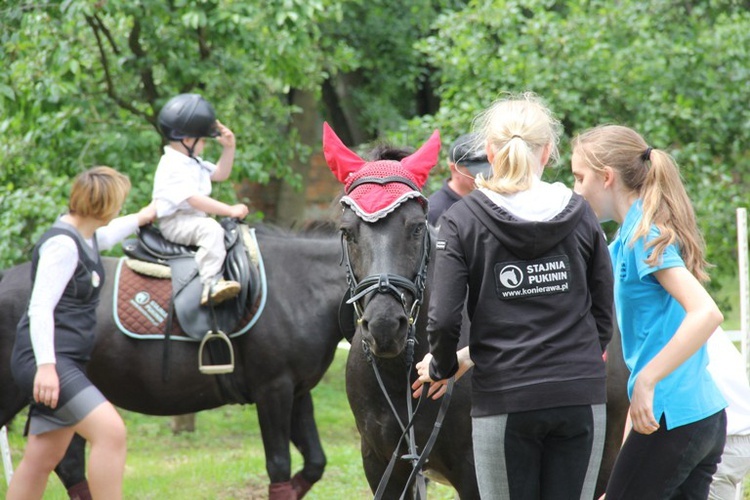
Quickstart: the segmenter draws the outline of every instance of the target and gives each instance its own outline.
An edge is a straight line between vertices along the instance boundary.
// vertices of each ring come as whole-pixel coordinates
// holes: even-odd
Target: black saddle
[[[217,330],[232,332],[253,307],[260,293],[260,277],[258,267],[251,262],[241,234],[240,227],[243,223],[236,219],[226,218],[219,221],[225,231],[224,239],[227,255],[223,270],[223,278],[241,283],[241,290],[236,298],[227,300],[213,307],[199,307],[200,297],[202,290],[195,255],[197,247],[177,244],[165,239],[157,227],[153,225],[147,225],[140,228],[137,239],[126,240],[123,244],[124,253],[130,258],[147,262],[169,266],[172,274],[172,305],[184,332],[189,336],[197,340],[203,339],[207,332]]]

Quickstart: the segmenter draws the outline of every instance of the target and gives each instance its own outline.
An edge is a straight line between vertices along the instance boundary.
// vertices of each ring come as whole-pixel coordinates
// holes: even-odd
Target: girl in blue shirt
[[[677,165],[667,153],[650,147],[639,134],[627,127],[609,125],[594,128],[578,136],[573,143],[572,167],[576,191],[588,200],[600,221],[614,220],[621,227],[610,247],[614,275],[616,313],[622,336],[623,354],[631,373],[628,385],[633,427],[620,452],[607,488],[606,499],[663,499],[676,498],[705,499],[724,446],[726,422],[725,402],[707,371],[706,341],[723,320],[722,314],[702,285],[708,278],[703,243],[692,206],[682,183]]]

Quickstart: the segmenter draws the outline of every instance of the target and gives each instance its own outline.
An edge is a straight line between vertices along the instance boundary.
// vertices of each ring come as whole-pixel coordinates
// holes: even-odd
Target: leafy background
[[[534,0],[271,0],[264,2],[231,0],[6,0],[0,4],[0,194],[0,269],[26,259],[34,242],[64,208],[68,186],[73,175],[95,164],[109,164],[128,174],[134,187],[124,211],[131,212],[149,201],[154,169],[163,144],[155,126],[158,111],[167,99],[180,92],[200,92],[212,102],[220,119],[234,130],[239,144],[232,181],[214,187],[217,198],[255,203],[260,195],[271,200],[267,206],[256,206],[254,216],[288,226],[306,217],[302,195],[320,148],[321,123],[327,119],[346,143],[361,151],[380,140],[416,147],[437,127],[447,144],[471,128],[475,115],[504,93],[531,90],[543,97],[565,126],[560,167],[546,172],[548,179],[569,183],[569,139],[589,127],[604,123],[626,124],[639,130],[651,145],[669,151],[679,163],[707,242],[709,260],[715,264],[713,289],[736,329],[737,279],[736,207],[747,206],[750,180],[750,64],[750,2],[735,0],[570,1]],[[231,407],[199,415],[199,437],[170,437],[163,419],[126,414],[131,434],[128,475],[133,498],[168,497],[177,481],[187,481],[196,498],[246,497],[249,491],[265,491],[262,448],[243,425],[249,408]],[[315,393],[320,426],[332,463],[312,498],[367,497],[356,444],[356,432],[339,383],[343,364],[338,360]],[[447,174],[444,160],[428,182],[427,191],[435,190]],[[24,446],[17,424],[11,436],[16,451]],[[200,456],[220,457],[227,451],[226,463],[200,462]],[[189,482],[206,474],[217,481],[204,485]],[[206,157],[216,157],[218,150],[208,145]],[[65,497],[51,485],[52,498]],[[246,457],[248,448],[259,454]]]
[[[255,184],[277,207],[255,214],[286,226],[306,217],[299,193],[308,181],[312,155],[319,153],[321,122],[328,119],[348,144],[361,149],[378,140],[416,146],[437,127],[447,143],[470,128],[476,114],[506,92],[534,91],[543,97],[565,124],[562,162],[548,177],[570,183],[568,138],[601,122],[635,126],[653,146],[668,150],[677,159],[697,210],[717,277],[731,279],[736,275],[735,207],[747,204],[750,120],[749,101],[750,2],[731,0],[705,1],[575,1],[341,0],[276,0],[261,3],[230,0],[74,0],[39,2],[7,0],[0,9],[0,166],[0,229],[6,236],[0,248],[0,267],[21,261],[36,238],[63,208],[67,186],[72,175],[94,164],[109,164],[129,174],[135,187],[126,209],[131,212],[149,200],[152,173],[162,146],[154,121],[162,104],[177,92],[201,92],[216,106],[218,116],[236,132],[239,146],[232,185],[217,185],[217,196],[252,202],[242,185]],[[438,187],[445,168],[432,176],[428,190]]]

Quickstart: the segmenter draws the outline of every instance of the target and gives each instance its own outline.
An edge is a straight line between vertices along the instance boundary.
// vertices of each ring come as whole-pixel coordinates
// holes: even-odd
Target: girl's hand
[[[444,380],[429,382],[430,386],[426,397],[430,397],[434,400],[441,398],[447,391],[447,386],[450,379],[444,379]],[[417,399],[421,397],[425,381],[423,383],[420,378],[412,384],[413,394],[413,398]]]
[[[138,221],[138,225],[142,226],[153,222],[156,217],[156,204],[153,200],[150,204],[144,207],[137,213]]]
[[[429,375],[429,366],[433,356],[429,353],[425,355],[422,361],[417,363],[416,368],[420,377],[412,384],[413,394],[413,398],[420,398],[422,391],[422,386],[426,383],[430,383],[430,387],[427,396],[437,400],[444,395],[447,390],[448,379],[437,381],[433,381]],[[467,346],[457,352],[458,369],[454,377],[457,382],[474,364],[470,357],[469,347]]]
[[[53,409],[57,406],[59,395],[59,379],[56,370],[56,365],[51,363],[47,363],[38,366],[36,375],[34,379],[33,396],[35,402],[45,405]]]
[[[650,383],[641,373],[636,380],[633,391],[630,409],[630,415],[634,430],[639,433],[647,435],[656,431],[660,427],[653,414],[653,401],[655,384]]]
[[[419,377],[412,385],[413,393],[413,398],[419,398],[422,394],[424,384],[430,384],[427,396],[432,398],[434,400],[441,398],[446,392],[449,379],[447,379],[436,381],[432,380],[429,373],[429,367],[433,357],[430,353],[427,353],[423,359],[423,360],[417,363],[416,367]]]
[[[217,137],[217,141],[224,147],[228,147],[235,148],[236,144],[234,133],[227,127],[217,120],[216,123],[217,128],[221,135]]]
[[[430,385],[427,396],[434,399],[438,399],[443,396],[447,389],[447,380],[434,381],[430,378],[429,371],[429,366],[433,356],[428,352],[422,360],[415,365],[418,375],[418,379],[412,384],[413,394],[413,398],[418,398],[422,395],[423,385],[429,383]]]

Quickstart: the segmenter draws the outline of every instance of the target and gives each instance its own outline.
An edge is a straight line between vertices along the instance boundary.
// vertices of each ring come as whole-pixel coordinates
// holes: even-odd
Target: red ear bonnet
[[[327,123],[323,125],[323,151],[329,167],[336,177],[345,186],[345,196],[341,199],[341,203],[350,207],[364,220],[371,222],[384,217],[406,200],[414,198],[421,202],[426,210],[426,199],[421,193],[421,189],[427,179],[429,172],[437,163],[441,145],[439,133],[436,129],[429,139],[416,152],[400,161],[382,160],[367,162],[346,147]]]
[[[341,184],[346,184],[348,177],[353,173],[359,170],[366,162],[355,153],[348,149],[338,137],[328,123],[324,121],[323,128],[323,150],[325,158],[329,167]]]

